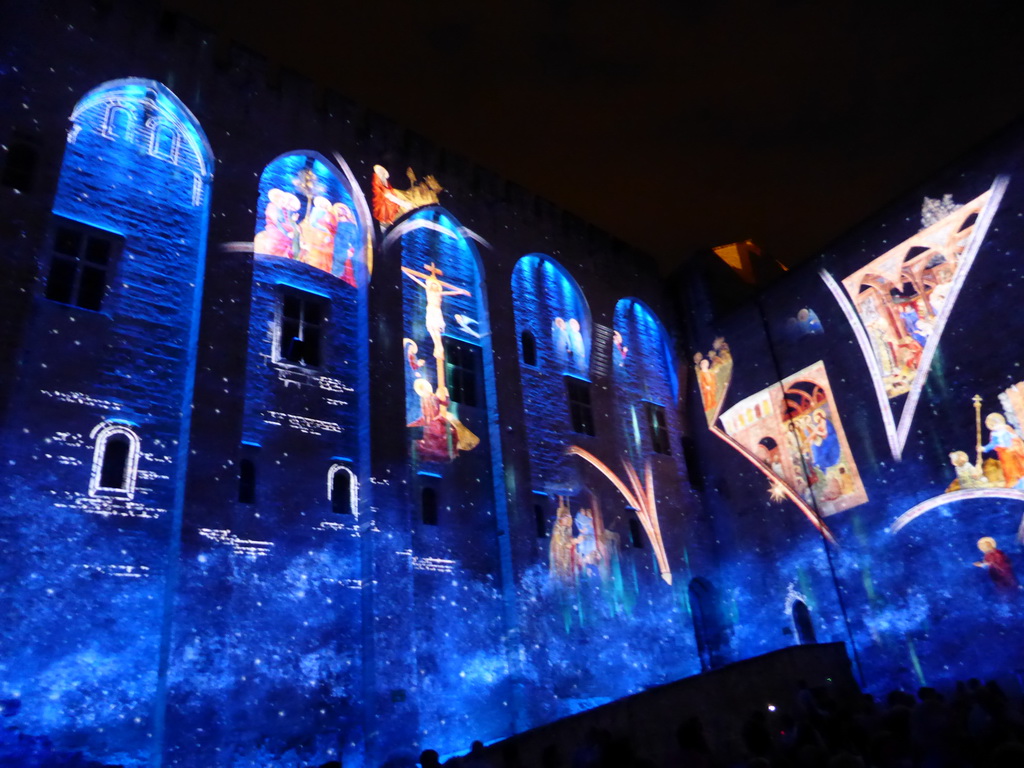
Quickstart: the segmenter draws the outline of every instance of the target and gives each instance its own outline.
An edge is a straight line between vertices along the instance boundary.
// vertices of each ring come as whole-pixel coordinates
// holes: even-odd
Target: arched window
[[[140,439],[126,422],[104,422],[96,427],[89,436],[95,441],[92,472],[90,479],[89,495],[118,495],[130,498],[134,496],[140,450]]]
[[[131,113],[128,107],[119,102],[111,101],[107,103],[101,129],[102,134],[105,138],[131,140]]]
[[[531,254],[521,258],[513,270],[512,287],[516,327],[520,334],[520,350],[524,365],[535,366],[539,358],[555,372],[583,377],[589,376],[591,351],[591,320],[588,306],[579,287],[566,270],[554,260],[543,254]],[[536,336],[533,329],[540,329]]]
[[[149,153],[173,163],[177,162],[180,137],[170,125],[155,119],[147,120],[147,126],[150,130]]]
[[[335,464],[330,469],[328,473],[327,491],[332,511],[336,514],[357,514],[358,496],[358,485],[352,470],[343,464]]]

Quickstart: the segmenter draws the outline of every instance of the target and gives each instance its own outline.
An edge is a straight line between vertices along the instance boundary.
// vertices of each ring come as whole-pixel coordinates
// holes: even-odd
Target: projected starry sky
[[[197,0],[165,0],[165,6],[186,13],[278,63],[329,85],[354,100],[550,200],[634,246],[655,254],[667,269],[695,249],[752,237],[782,262],[794,263],[813,255],[836,236],[1013,119],[1022,109],[1020,92],[1006,87],[1024,75],[1024,52],[1015,36],[1020,12],[997,0],[979,0],[969,8],[943,0],[922,4],[792,0],[647,0],[625,3],[614,0],[527,0],[508,6],[470,1],[328,4],[299,0],[287,6],[290,23],[282,28],[280,3],[248,2],[246,12]]]

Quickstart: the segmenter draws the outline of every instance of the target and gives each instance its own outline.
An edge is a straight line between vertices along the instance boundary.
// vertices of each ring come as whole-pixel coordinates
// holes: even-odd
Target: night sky
[[[276,62],[330,86],[354,100],[546,198],[630,244],[654,254],[667,270],[697,249],[751,237],[781,262],[793,264],[812,256],[853,225],[1024,113],[1024,51],[1020,3],[976,0],[971,3],[827,0],[523,0],[513,4],[473,1],[327,3],[310,0],[247,3],[247,14],[207,0],[165,0],[166,7],[185,12]]]

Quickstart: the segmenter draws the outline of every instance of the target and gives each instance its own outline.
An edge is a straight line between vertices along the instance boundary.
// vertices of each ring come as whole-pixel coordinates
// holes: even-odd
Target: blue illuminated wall
[[[484,276],[477,250],[454,218],[443,209],[430,206],[397,222],[385,241],[384,258],[401,262],[402,342],[389,347],[399,351],[405,382],[407,461],[400,475],[405,483],[412,596],[408,651],[415,663],[415,693],[423,738],[429,738],[429,723],[444,723],[444,737],[433,736],[441,750],[451,750],[475,738],[492,738],[507,731],[509,725],[510,675],[503,631],[502,573],[498,539],[506,512],[504,494],[495,484],[495,466],[501,467],[497,425],[498,408]]]
[[[186,24],[125,50],[123,27],[71,2],[55,13],[23,3],[5,26],[0,98],[13,137],[40,131],[36,191],[1,188],[6,279],[0,283],[0,542],[0,607],[10,619],[0,631],[0,761],[19,766],[90,759],[125,765],[376,765],[404,750],[458,751],[686,675],[809,638],[795,618],[806,605],[817,640],[844,640],[874,689],[1019,669],[1021,600],[1009,577],[1024,567],[1019,543],[1023,344],[1015,333],[1021,153],[1008,143],[923,187],[751,302],[717,312],[691,280],[685,346],[654,267],[547,205],[328,94],[314,107],[300,85],[267,88],[267,72],[237,51],[215,63],[210,33]],[[138,60],[137,72],[165,72],[206,129],[165,86],[149,79],[110,80],[113,49]],[[387,183],[401,204],[394,220],[372,222],[367,197],[388,191],[375,167],[410,170]]]
[[[108,82],[88,92],[73,109],[51,215],[37,236],[38,279],[26,287],[37,299],[25,327],[16,389],[3,425],[2,527],[5,544],[0,592],[6,621],[0,644],[6,698],[17,698],[18,728],[28,734],[59,735],[66,746],[87,742],[94,751],[131,760],[147,759],[159,746],[167,657],[165,614],[171,604],[186,476],[192,393],[206,238],[212,154],[193,116],[167,88],[153,81],[130,79]],[[127,459],[117,480],[104,475],[103,450],[115,451],[108,438],[127,446]]]
[[[632,360],[622,359],[623,343],[604,325],[599,344],[592,341],[592,319],[581,289],[562,266],[548,256],[533,254],[518,260],[511,278],[526,446],[529,461],[528,488],[521,489],[520,518],[519,559],[516,564],[518,608],[524,636],[544,640],[524,646],[523,675],[530,680],[527,709],[532,722],[543,722],[699,670],[687,597],[687,537],[680,524],[686,501],[675,492],[681,482],[679,457],[652,455],[650,443],[633,444],[633,431],[622,428],[622,419],[632,413],[634,381],[654,389],[659,402],[674,414],[676,402],[671,383],[674,373],[660,324],[645,307],[640,320],[625,330],[635,344]],[[569,387],[583,385],[590,396],[590,429],[573,418]],[[635,494],[631,471],[647,491],[646,469],[650,469],[650,500],[639,513],[614,484],[618,482]],[[649,513],[656,528],[653,540],[644,530],[639,519]],[[578,322],[581,339],[572,344],[570,319]],[[679,424],[674,415],[667,431],[678,442]]]
[[[524,411],[524,420],[531,436],[529,456],[531,479],[535,491],[548,496],[576,492],[580,487],[579,465],[566,456],[565,447],[573,441],[573,432],[566,395],[565,375],[589,382],[591,331],[590,313],[579,286],[557,262],[546,256],[535,254],[520,258],[514,269],[511,288],[514,296],[515,327],[519,354],[519,369],[524,394],[532,405]],[[573,319],[579,326],[578,339],[574,344],[567,325]],[[524,357],[532,341],[532,361]]]
[[[736,622],[733,643],[740,653],[758,652],[793,642],[799,637],[792,610],[798,601],[809,606],[817,640],[846,640],[866,684],[875,691],[944,683],[968,677],[1005,677],[1020,666],[1022,596],[1015,582],[1024,562],[1018,531],[1024,498],[1019,489],[1020,427],[1020,340],[1014,331],[1020,208],[1020,151],[1010,141],[919,188],[746,306],[714,318],[695,318],[694,353],[707,354],[718,336],[731,347],[732,373],[723,408],[732,409],[766,388],[791,381],[799,372],[818,369],[827,379],[834,424],[844,432],[850,457],[836,456],[837,466],[855,467],[864,489],[851,504],[834,503],[856,493],[852,479],[821,471],[809,452],[802,493],[818,521],[803,514],[794,500],[778,493],[768,473],[770,455],[749,456],[709,430],[703,433],[701,460],[709,479],[705,499],[722,545],[721,579]],[[712,428],[725,426],[725,410]],[[701,402],[695,387],[691,404]]]
[[[294,755],[323,762],[341,755],[357,764],[362,753],[363,623],[362,515],[367,511],[366,432],[366,206],[346,171],[313,152],[296,152],[277,158],[264,170],[259,190],[261,215],[273,189],[307,190],[293,223],[294,253],[255,253],[253,258],[241,432],[231,455],[216,457],[232,497],[189,518],[183,538],[183,566],[176,624],[168,760],[184,763],[201,759],[213,762],[235,741],[237,730],[260,736],[243,741],[255,756]],[[330,240],[306,226],[312,215],[333,213],[322,201],[342,202],[353,219],[332,249]],[[260,237],[267,215],[257,216],[255,250],[271,250]],[[342,230],[335,219],[326,231]],[[333,251],[336,269],[327,261]]]

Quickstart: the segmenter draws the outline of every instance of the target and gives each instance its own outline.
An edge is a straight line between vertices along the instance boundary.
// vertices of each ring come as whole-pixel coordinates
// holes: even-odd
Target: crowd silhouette
[[[658,763],[644,756],[644,745],[635,743],[629,734],[593,727],[584,738],[572,744],[552,743],[544,749],[538,768],[1024,768],[1024,699],[1009,697],[997,683],[970,679],[944,694],[931,687],[921,687],[916,695],[894,690],[881,701],[867,693],[837,701],[826,688],[811,690],[800,680],[792,711],[751,709],[745,717],[738,717],[727,750],[714,751],[709,745],[701,719],[695,715],[684,718],[675,731],[675,757]],[[487,748],[475,741],[467,754],[441,762],[436,750],[424,750],[418,763],[425,768],[536,768],[520,759],[514,738]]]

